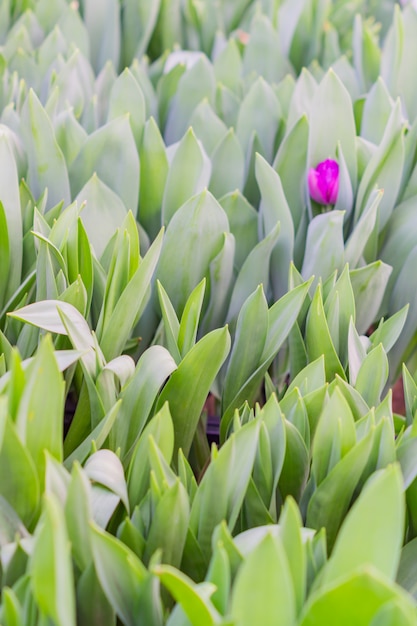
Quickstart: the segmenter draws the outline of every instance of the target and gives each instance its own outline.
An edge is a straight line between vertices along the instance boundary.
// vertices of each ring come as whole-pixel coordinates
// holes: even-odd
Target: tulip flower
[[[322,205],[334,205],[337,199],[339,187],[339,165],[335,160],[327,159],[318,164],[315,168],[310,168],[308,175],[308,181],[309,193],[313,200]]]

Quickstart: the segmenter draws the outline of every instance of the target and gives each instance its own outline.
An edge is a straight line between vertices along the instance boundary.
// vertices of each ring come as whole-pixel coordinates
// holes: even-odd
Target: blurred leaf
[[[215,586],[209,583],[204,583],[200,585],[195,585],[191,579],[181,572],[169,565],[157,565],[153,569],[156,575],[160,578],[162,583],[166,586],[175,599],[182,607],[185,613],[193,625],[206,626],[213,626],[218,623],[219,615],[210,600],[210,597],[215,590]]]
[[[279,103],[271,87],[264,78],[259,77],[250,88],[246,94],[239,109],[238,117],[236,125],[236,134],[242,146],[243,152],[247,157],[252,135],[256,131],[262,150],[262,154],[268,161],[272,161],[274,145],[280,122],[280,108]]]
[[[232,614],[237,623],[243,626],[250,626],[258,621],[266,626],[293,626],[296,622],[296,609],[294,592],[288,560],[280,540],[273,538],[270,534],[266,534],[264,538],[248,556],[240,568],[237,575],[233,590],[231,609]],[[257,578],[257,593],[254,598],[252,593],[255,574]]]
[[[169,165],[164,142],[155,120],[152,116],[146,123],[144,127],[143,136],[140,148],[140,175],[139,220],[151,237],[155,237],[162,225],[161,209],[164,195],[164,191],[169,169]]]
[[[194,195],[203,191],[208,185],[210,179],[211,169],[211,163],[201,143],[196,137],[191,127],[184,135],[177,145],[170,148],[168,155],[171,159],[166,181],[161,210],[161,216],[164,226],[168,224],[177,210]]]
[[[65,518],[67,526],[69,538],[71,542],[74,559],[81,571],[85,570],[92,563],[92,552],[89,527],[89,524],[93,517],[91,505],[91,488],[85,472],[82,469],[78,462],[74,462],[72,469],[71,481],[68,487],[68,493],[65,505]]]
[[[141,88],[130,70],[126,67],[113,84],[109,98],[108,122],[122,115],[129,114],[129,121],[137,148],[140,145],[146,116],[145,101]],[[135,207],[129,207],[132,211]]]
[[[12,149],[6,133],[2,132],[0,136],[0,173],[1,221],[2,227],[1,244],[1,252],[2,266],[4,273],[0,290],[1,304],[5,304],[4,299],[9,299],[20,285],[22,268],[23,241],[22,220],[20,208],[18,173]]]
[[[331,68],[325,75],[318,88],[314,97],[310,117],[310,130],[308,154],[308,165],[315,168],[318,163],[328,158],[334,158],[338,140],[343,152],[353,189],[356,189],[357,175],[357,163],[355,142],[356,134],[353,112],[352,102],[345,86]],[[330,111],[329,107],[330,101],[333,104]]]
[[[341,271],[344,264],[343,218],[344,216],[343,212],[334,210],[313,218],[308,227],[306,244],[303,264],[301,273],[305,280],[314,275],[316,284],[320,278],[324,281],[333,273],[335,269]]]
[[[71,199],[67,169],[63,155],[56,141],[50,119],[35,94],[31,89],[22,111],[22,130],[24,134],[29,164],[28,182],[34,195],[38,198],[47,186],[48,194],[47,207],[50,209],[62,200],[68,205]]]
[[[212,103],[214,99],[215,81],[213,67],[205,55],[199,53],[199,59],[180,77],[175,94],[172,98],[169,109],[164,134],[165,140],[168,145],[180,140],[183,135],[185,134],[190,123],[191,115],[195,108],[203,99],[207,98],[208,102]]]
[[[355,387],[362,396],[369,406],[376,406],[380,403],[382,393],[388,378],[389,369],[387,356],[382,344],[378,344],[378,346],[374,348],[367,354],[360,367],[356,380]]]
[[[400,556],[400,551],[403,539],[403,528],[405,512],[401,473],[398,465],[392,465],[372,476],[365,486],[360,496],[348,514],[340,530],[330,559],[323,573],[322,584],[330,583],[363,565],[372,565],[391,580],[395,579]]]
[[[359,626],[368,626],[379,613],[380,609],[395,602],[401,607],[401,622],[390,622],[411,626],[415,621],[415,611],[414,606],[410,601],[410,597],[399,587],[388,583],[386,577],[380,575],[373,567],[360,569],[336,585],[324,588],[318,592],[311,595],[310,600],[305,608],[300,626],[312,626],[318,624],[322,626],[331,626],[337,620],[338,626],[348,626],[352,624]],[[377,620],[374,624],[380,624]]]
[[[157,21],[158,14],[160,9],[161,0],[147,4],[138,3],[133,0],[127,0],[124,4],[122,14],[122,28],[123,36],[121,41],[123,52],[123,62],[124,66],[129,66],[134,57],[141,58],[147,48]]]
[[[59,461],[62,461],[63,453],[62,445],[63,435],[64,382],[55,358],[51,339],[47,336],[40,344],[38,352],[27,373],[26,384],[19,405],[16,418],[16,429],[21,439],[25,444],[32,457],[38,472],[41,486],[43,488],[45,472],[45,458],[44,451],[46,450]]]
[[[129,121],[129,116],[126,114],[107,123],[90,135],[83,145],[77,156],[71,165],[69,170],[72,194],[77,197],[81,203],[84,199],[81,191],[94,174],[121,199],[127,211],[131,210],[136,216],[139,196],[139,178],[140,170],[138,153]]]
[[[111,60],[115,68],[118,68],[120,57],[121,34],[120,11],[119,3],[115,0],[106,0],[98,4],[95,0],[83,0],[83,20],[86,26],[88,32],[90,44],[90,56],[92,65],[96,73],[100,71],[108,59]]]
[[[6,532],[7,527],[4,523],[4,518],[8,519],[10,516],[14,527],[17,520],[12,520],[17,514],[24,524],[29,526],[38,513],[40,493],[40,488],[37,468],[28,450],[19,438],[14,424],[7,419],[5,425],[2,445],[0,451],[0,470],[8,477],[6,481],[2,481],[0,489],[1,495],[9,504],[13,512],[9,514],[3,500],[1,504],[2,533]],[[14,534],[9,540],[14,539]],[[16,527],[16,531],[21,529]]]
[[[380,231],[385,226],[394,207],[400,187],[402,170],[404,162],[404,124],[402,116],[400,102],[398,101],[393,109],[385,129],[384,135],[380,144],[368,164],[362,177],[358,190],[355,208],[355,223],[358,221],[364,210],[370,194],[377,185],[385,190],[379,206],[379,227]]]
[[[59,626],[76,626],[73,574],[70,553],[70,547],[63,513],[55,498],[51,495],[44,495],[44,510],[35,535],[35,543],[29,563],[33,592],[40,609]]]

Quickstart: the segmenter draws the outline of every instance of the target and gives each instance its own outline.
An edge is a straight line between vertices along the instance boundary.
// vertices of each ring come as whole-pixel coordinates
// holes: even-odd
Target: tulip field
[[[0,626],[417,626],[417,98],[414,63],[417,53],[417,0],[0,0]]]

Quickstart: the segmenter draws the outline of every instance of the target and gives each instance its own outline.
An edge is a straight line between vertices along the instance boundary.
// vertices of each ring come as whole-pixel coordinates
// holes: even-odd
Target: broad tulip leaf
[[[164,403],[168,401],[174,425],[175,437],[175,452],[182,448],[184,454],[188,454],[196,429],[198,421],[210,388],[219,370],[230,350],[230,337],[227,327],[210,332],[206,335],[188,352],[172,375],[162,391],[157,403],[157,410],[162,407]]]
[[[216,458],[212,460],[201,482],[192,504],[190,522],[190,528],[194,533],[206,560],[208,562],[211,550],[211,538],[214,528],[225,518],[230,529],[234,527],[245,495],[251,474],[258,442],[259,422],[254,420],[232,435],[221,448]]]
[[[176,312],[180,316],[191,292],[208,272],[210,263],[218,255],[224,244],[224,233],[229,231],[227,216],[222,208],[209,192],[204,191],[190,199],[177,210],[171,220],[167,229],[156,275],[167,292]],[[176,259],[175,265],[172,264],[173,254]]]
[[[157,599],[154,588],[157,581],[153,579],[136,555],[119,540],[107,533],[101,530],[95,525],[91,525],[91,535],[95,567],[98,578],[106,596],[115,611],[127,626],[135,626],[139,615],[148,624],[154,626],[162,625],[161,606]]]
[[[368,435],[356,444],[336,465],[314,492],[308,505],[306,523],[308,527],[319,529],[325,526],[329,548],[333,546],[338,531],[342,523],[356,487],[368,460],[369,454],[372,448],[374,433],[371,429]]]
[[[51,495],[44,495],[44,510],[35,534],[35,541],[29,564],[29,570],[31,574],[32,587],[35,599],[42,612],[49,616],[57,626],[76,626],[75,599],[73,574],[68,536],[63,512],[55,498]]]
[[[51,122],[34,91],[30,90],[22,112],[22,129],[29,162],[28,183],[35,197],[39,197],[48,187],[47,209],[50,209],[63,200],[65,204],[69,204],[71,199],[70,188],[67,167],[61,150],[56,140]]]
[[[180,571],[169,565],[159,565],[154,567],[154,572],[168,589],[178,603],[179,602],[188,618],[193,626],[216,626],[220,617],[210,600],[210,596],[215,592],[215,586],[209,583],[204,583],[201,585],[195,585],[191,579]]]
[[[138,153],[127,114],[106,123],[88,137],[70,168],[70,175],[71,189],[73,196],[77,196],[81,202],[84,198],[80,192],[94,174],[121,199],[127,211],[131,210],[136,216],[139,196],[139,179],[140,169]]]
[[[250,626],[258,621],[266,626],[292,626],[296,624],[296,608],[295,597],[290,568],[285,551],[279,538],[274,538],[268,533],[264,538],[247,557],[238,572],[233,589],[231,607],[231,613],[238,624],[242,626]],[[257,592],[255,596],[250,592],[253,588],[254,576],[256,576],[257,584]]]
[[[305,608],[303,616],[300,622],[300,626],[330,626],[336,622],[339,626],[348,626],[354,623],[358,626],[367,626],[374,623],[373,619],[378,615],[380,610],[394,602],[398,603],[401,608],[401,621],[392,623],[404,623],[404,626],[411,626],[415,621],[415,613],[414,604],[410,601],[410,597],[398,586],[389,583],[385,577],[380,575],[377,570],[369,567],[360,569],[344,579],[337,584],[324,588],[318,592],[311,595],[310,600]],[[375,624],[381,623],[376,620]]]

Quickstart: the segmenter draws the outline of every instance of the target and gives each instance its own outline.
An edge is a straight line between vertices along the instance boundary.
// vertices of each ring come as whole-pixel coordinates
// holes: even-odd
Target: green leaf
[[[346,379],[346,377],[331,337],[325,314],[322,297],[322,289],[320,283],[316,288],[308,314],[306,324],[306,341],[307,353],[310,361],[317,359],[324,353],[326,375],[326,379],[330,382],[337,373],[341,378]]]
[[[35,534],[35,541],[29,564],[33,593],[38,605],[43,612],[52,619],[57,626],[75,626],[76,622],[73,574],[70,553],[70,548],[64,516],[61,507],[52,495],[44,495],[44,510]]]
[[[314,275],[316,284],[320,278],[324,281],[333,273],[335,269],[341,271],[345,263],[344,256],[343,222],[344,212],[334,210],[320,215],[313,218],[308,227],[306,245],[303,264],[301,272],[302,276],[307,279]]]
[[[243,152],[247,157],[253,133],[256,132],[260,142],[263,156],[269,161],[272,160],[276,134],[277,134],[280,123],[280,107],[276,96],[272,88],[263,77],[259,77],[253,84],[246,94],[240,106],[236,126],[236,134],[242,146]]]
[[[13,513],[18,515],[25,525],[29,526],[38,513],[40,494],[39,480],[36,466],[29,452],[17,435],[15,425],[7,418],[4,432],[3,441],[0,451],[0,471],[8,477],[6,481],[2,481],[0,489],[1,496],[13,507]],[[7,510],[2,502],[1,526],[2,532],[6,532],[6,526],[4,522],[4,516],[9,517]],[[15,535],[10,538],[11,542]]]
[[[398,465],[392,465],[376,473],[369,479],[360,496],[347,515],[338,535],[330,558],[323,573],[321,584],[332,583],[339,578],[363,565],[371,565],[388,578],[394,581],[397,571],[403,538],[403,530],[405,514],[405,502],[403,494],[402,476]]]
[[[155,237],[159,231],[162,225],[161,209],[163,201],[165,186],[169,169],[169,165],[164,142],[157,124],[152,116],[146,123],[144,127],[143,136],[140,148],[140,185],[139,208],[139,220],[151,238]]]
[[[248,556],[238,571],[233,590],[231,606],[231,612],[233,617],[240,626],[251,626],[256,623],[261,623],[265,626],[291,626],[296,624],[296,607],[294,590],[288,560],[280,540],[267,533],[264,538]],[[254,577],[256,577],[256,594],[253,594]]]
[[[245,495],[251,474],[258,442],[259,420],[254,420],[241,428],[238,432],[234,433],[221,448],[216,458],[212,458],[210,465],[204,475],[194,499],[191,510],[190,527],[195,536],[208,563],[211,550],[211,539],[214,528],[225,518],[230,529],[234,528]]]
[[[22,132],[24,136],[29,165],[28,178],[28,183],[35,197],[39,197],[48,187],[47,209],[50,209],[63,200],[66,205],[70,203],[71,197],[67,167],[61,150],[57,144],[51,122],[34,91],[30,90],[22,111]]]
[[[138,615],[150,626],[158,626],[162,624],[161,606],[155,594],[155,585],[146,569],[138,557],[119,540],[91,524],[91,536],[95,567],[97,575],[106,597],[117,614],[127,626],[136,626]]]
[[[295,229],[298,230],[303,215],[305,211],[305,187],[304,183],[306,170],[307,150],[309,127],[307,116],[303,114],[294,125],[293,125],[281,143],[273,164],[275,171],[279,174],[287,201],[291,211]]]
[[[358,333],[362,334],[366,332],[377,316],[392,268],[380,260],[370,264],[354,270],[350,271],[350,277],[356,305],[356,326]]]
[[[77,618],[81,625],[90,626],[114,626],[115,618],[115,614],[101,587],[93,563],[88,568],[84,570],[79,579],[77,585]]]
[[[138,154],[128,115],[124,115],[108,122],[88,137],[70,168],[71,191],[73,196],[77,196],[80,201],[84,200],[81,191],[94,174],[121,199],[127,211],[131,210],[136,216],[139,196],[139,178],[140,170]]]
[[[197,585],[186,575],[169,565],[158,565],[153,568],[154,573],[160,578],[162,583],[166,586],[177,602],[179,602],[190,621],[193,626],[213,626],[219,622],[220,617],[210,600],[210,596],[215,592],[215,586],[209,583],[204,583],[201,585]]]
[[[228,363],[223,385],[222,404],[227,407],[258,365],[264,349],[268,325],[268,308],[262,285],[261,285],[247,298],[239,312],[232,351]]]
[[[307,508],[306,525],[311,528],[319,529],[325,526],[329,548],[331,549],[350,503],[355,489],[360,479],[369,457],[374,438],[374,431],[372,430],[357,443],[335,466],[313,493]]]
[[[303,541],[303,526],[300,512],[297,505],[293,499],[289,496],[286,500],[279,519],[282,543],[287,558],[293,586],[297,615],[300,614],[305,600],[306,590],[307,561]]]
[[[235,245],[234,266],[238,269],[242,268],[243,263],[258,242],[258,213],[242,194],[238,191],[234,191],[223,196],[219,201],[227,216],[230,227],[230,231],[235,240]]]
[[[174,432],[172,420],[167,402],[151,419],[138,440],[132,453],[128,469],[127,477],[128,493],[130,506],[132,510],[138,505],[145,496],[149,488],[151,464],[150,463],[150,439],[151,437],[168,464],[170,463],[173,455],[174,443]]]
[[[118,68],[120,56],[120,41],[121,35],[120,12],[119,3],[115,0],[106,0],[98,5],[94,0],[83,0],[83,20],[88,32],[90,44],[90,56],[92,65],[96,73],[100,71],[109,58],[112,62],[114,67]]]
[[[248,398],[252,401],[258,392],[259,386],[264,377],[266,371],[288,335],[297,318],[311,283],[311,281],[300,285],[282,297],[269,309],[268,316],[268,328],[263,351],[257,367],[250,376],[243,384],[227,407],[222,407],[221,436],[222,440],[224,440],[230,421],[232,420],[235,409],[239,409]]]
[[[381,343],[367,354],[361,365],[356,379],[355,386],[356,390],[360,393],[369,406],[377,406],[381,400],[381,396],[388,378],[389,369],[387,355]]]
[[[355,141],[356,137],[356,132],[351,98],[346,88],[331,68],[325,75],[318,88],[314,97],[310,117],[310,129],[308,153],[308,165],[315,168],[318,163],[328,158],[334,158],[337,144],[339,141],[346,163],[353,189],[356,190],[357,174],[357,162]],[[328,106],[331,101],[332,107]]]
[[[161,4],[161,0],[147,4],[138,3],[133,0],[127,0],[124,5],[122,15],[122,24],[123,36],[121,42],[123,54],[123,63],[126,67],[130,65],[134,57],[141,58],[147,48],[156,24]]]
[[[124,476],[124,471],[121,462],[116,454],[110,450],[103,449],[96,452],[88,459],[84,467],[85,474],[94,484],[98,484],[103,486],[118,496],[125,507],[129,515],[129,505],[127,488]]]
[[[174,96],[170,104],[165,129],[165,140],[168,145],[180,140],[186,132],[190,122],[191,115],[196,107],[203,99],[207,98],[208,102],[212,103],[214,99],[215,83],[214,71],[212,66],[206,56],[200,53],[197,61],[181,76]]]
[[[41,486],[43,486],[45,471],[45,458],[44,451],[46,450],[59,461],[62,461],[63,453],[63,431],[64,389],[65,385],[54,355],[51,338],[47,336],[41,343],[38,352],[27,373],[26,384],[19,405],[16,418],[16,429],[21,439],[25,444],[32,457],[38,472]]]
[[[186,490],[178,478],[174,484],[165,490],[155,508],[153,514],[151,527],[148,535],[143,557],[144,562],[147,563],[156,550],[160,550],[163,562],[176,567],[180,567],[188,529],[190,507]]]
[[[229,231],[227,216],[222,208],[209,192],[204,191],[190,199],[177,210],[171,220],[167,229],[156,275],[167,292],[177,314],[181,315],[186,302],[191,292],[208,272],[210,264],[224,246],[224,233]],[[176,258],[176,262],[173,266],[172,258]]]
[[[401,103],[397,101],[386,126],[385,132],[381,142],[368,164],[362,177],[358,190],[355,208],[355,223],[358,221],[364,210],[369,197],[376,185],[384,189],[384,194],[379,205],[379,231],[385,226],[393,210],[400,187],[404,158],[404,124],[401,109]]]
[[[143,309],[149,295],[149,286],[159,258],[161,250],[163,238],[163,230],[161,230],[137,268],[126,287],[123,291],[118,300],[102,331],[102,335],[100,338],[100,346],[106,359],[109,360],[121,354],[140,313]]]
[[[2,132],[0,136],[0,185],[2,234],[1,239],[1,257],[4,274],[2,278],[1,297],[2,306],[4,298],[10,298],[19,287],[21,280],[23,245],[22,220],[20,206],[18,173],[14,156],[7,134]]]
[[[209,186],[209,190],[216,198],[220,198],[227,193],[243,189],[245,164],[244,155],[242,148],[235,134],[233,128],[230,128],[224,136],[216,145],[211,155],[212,168]]]
[[[175,452],[182,448],[184,455],[188,455],[200,415],[211,386],[230,349],[230,337],[227,327],[210,332],[206,335],[188,352],[172,375],[162,391],[157,403],[156,409],[161,408],[166,401],[168,401],[174,425],[175,437]]]
[[[190,295],[185,305],[178,331],[178,348],[183,358],[195,344],[200,318],[206,286],[206,281],[204,278],[196,287]]]
[[[152,346],[143,353],[139,360],[134,374],[121,393],[122,404],[120,416],[113,429],[112,436],[114,440],[114,449],[120,449],[122,460],[128,459],[147,421],[158,393],[166,380],[176,368],[176,363],[166,349],[161,346]]]
[[[415,609],[414,604],[410,602],[410,597],[399,587],[388,583],[386,578],[380,575],[375,569],[369,568],[363,568],[347,577],[339,583],[322,589],[317,593],[311,595],[309,603],[305,607],[303,618],[300,622],[300,626],[331,626],[336,623],[340,626],[367,626],[374,623],[373,620],[382,608],[393,602],[398,602],[402,609],[400,622],[387,622],[412,626],[415,622]],[[375,624],[380,624],[377,620]]]
[[[81,571],[85,570],[92,563],[92,553],[89,524],[93,517],[91,502],[91,488],[85,472],[82,469],[78,462],[74,462],[72,469],[71,481],[68,487],[68,492],[65,504],[65,516],[69,538],[71,542],[74,559]]]
[[[110,92],[108,106],[108,122],[128,113],[131,128],[137,148],[140,144],[146,115],[146,109],[145,100],[141,89],[137,81],[131,71],[126,67],[118,77],[114,83]]]
[[[232,293],[227,318],[230,323],[233,323],[247,297],[256,289],[259,284],[264,284],[267,290],[269,283],[269,275],[272,253],[279,237],[280,229],[280,224],[277,222],[270,232],[253,249],[249,254],[242,266],[237,277]]]
[[[197,139],[192,128],[190,128],[181,140],[175,147],[170,149],[171,161],[166,181],[161,211],[161,218],[164,225],[168,224],[177,210],[194,195],[203,191],[208,185],[210,179],[211,169],[211,163],[202,145]],[[175,152],[171,155],[174,148]]]

